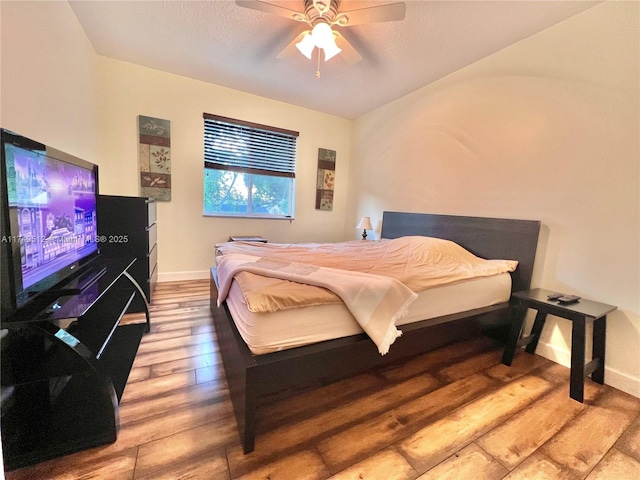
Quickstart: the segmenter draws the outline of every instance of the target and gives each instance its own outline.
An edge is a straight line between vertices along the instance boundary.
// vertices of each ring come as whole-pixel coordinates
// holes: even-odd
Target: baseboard
[[[210,275],[210,270],[203,270],[201,271],[172,272],[160,273],[158,275],[158,282],[184,281],[191,280],[199,280],[208,279]]]
[[[605,367],[605,384],[609,385],[613,387],[636,397],[640,398],[640,378],[634,377],[630,375],[609,367]],[[570,367],[570,351],[566,349],[542,341],[537,344],[536,354],[553,361],[566,367]]]

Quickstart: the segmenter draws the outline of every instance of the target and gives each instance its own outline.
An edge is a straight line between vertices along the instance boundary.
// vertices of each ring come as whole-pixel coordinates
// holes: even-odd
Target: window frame
[[[297,142],[299,132],[213,114],[203,113],[204,124],[203,141],[205,178],[207,169],[238,173],[248,175],[247,213],[205,212],[206,197],[203,196],[203,215],[223,217],[291,219],[295,218],[295,173],[297,161]],[[283,215],[278,214],[254,212],[252,191],[254,182],[254,175],[290,178],[289,189],[289,212]],[[217,141],[224,142],[241,140],[244,146],[248,151],[241,154],[235,153],[231,150],[219,150],[219,156],[215,156],[216,150],[213,145]]]

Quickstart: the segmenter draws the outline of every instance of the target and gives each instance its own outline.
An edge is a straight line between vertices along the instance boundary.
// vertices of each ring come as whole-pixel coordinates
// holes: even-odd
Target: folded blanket
[[[390,346],[402,333],[395,326],[396,321],[406,315],[408,307],[417,297],[415,293],[398,280],[390,277],[315,265],[263,258],[256,256],[230,253],[218,258],[217,267],[219,286],[217,302],[219,306],[226,298],[234,276],[242,272],[248,272],[268,277],[277,278],[325,288],[339,296],[361,327],[375,343],[381,355],[387,354]]]

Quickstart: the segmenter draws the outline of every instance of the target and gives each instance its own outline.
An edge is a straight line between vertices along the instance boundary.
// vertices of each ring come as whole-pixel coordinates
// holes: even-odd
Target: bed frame
[[[379,365],[395,362],[442,346],[452,342],[478,335],[489,328],[509,324],[510,318],[509,302],[401,326],[404,334],[396,340],[387,355],[381,356],[373,342],[364,333],[278,352],[254,356],[239,334],[226,303],[217,308],[217,280],[215,268],[211,268],[211,307],[217,338],[237,422],[245,454],[255,450],[256,409],[261,398],[298,387],[322,383],[363,372]],[[481,258],[519,260],[518,268],[512,274],[512,291],[527,290],[530,285],[540,226],[539,221],[471,217],[394,212],[384,212],[381,238],[392,238],[410,235],[430,236],[452,240]]]

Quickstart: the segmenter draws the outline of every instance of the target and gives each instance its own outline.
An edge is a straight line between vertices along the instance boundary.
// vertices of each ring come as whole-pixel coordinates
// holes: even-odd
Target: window
[[[298,132],[228,118],[204,113],[204,215],[280,218],[292,218],[294,214],[294,190]]]

